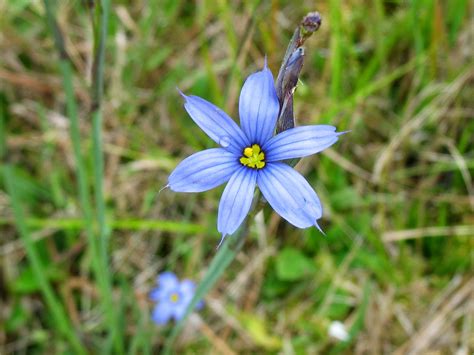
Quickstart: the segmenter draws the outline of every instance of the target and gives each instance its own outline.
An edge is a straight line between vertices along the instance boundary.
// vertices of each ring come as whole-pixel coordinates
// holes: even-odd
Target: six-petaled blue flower
[[[171,272],[163,272],[157,277],[158,286],[150,292],[150,299],[157,303],[152,312],[152,320],[159,325],[164,325],[172,318],[178,321],[183,317],[187,308],[195,293],[195,282],[186,279],[180,282],[176,275]],[[201,301],[196,308],[200,308],[204,305]]]
[[[296,227],[303,228],[314,226],[320,229],[316,221],[322,217],[322,207],[318,196],[302,175],[282,161],[295,158],[300,158],[320,152],[335,143],[343,132],[337,132],[335,127],[328,125],[315,125],[295,127],[273,136],[280,108],[271,71],[265,65],[264,69],[249,76],[245,82],[240,94],[239,109],[241,128],[222,110],[200,97],[182,95],[185,100],[185,108],[196,124],[212,139],[222,147],[209,149],[194,154],[182,161],[170,175],[167,186],[177,192],[202,192],[218,186],[228,181],[219,204],[217,227],[223,238],[227,235],[234,233],[248,214],[257,184],[265,198],[277,213]]]

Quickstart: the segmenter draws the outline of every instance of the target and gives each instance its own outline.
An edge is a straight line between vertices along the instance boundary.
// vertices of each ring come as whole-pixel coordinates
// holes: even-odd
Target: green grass
[[[154,354],[167,349],[179,353],[354,353],[431,352],[453,353],[462,348],[472,351],[472,316],[468,310],[468,294],[472,293],[474,201],[472,179],[474,171],[473,64],[472,26],[474,9],[470,1],[343,1],[299,2],[282,1],[218,2],[155,1],[113,2],[51,1],[47,12],[43,3],[26,0],[1,4],[0,113],[0,255],[3,335],[0,339],[0,353],[107,353]],[[349,132],[327,152],[302,160],[297,166],[320,195],[325,210],[321,225],[328,236],[324,237],[315,229],[297,230],[266,208],[250,222],[250,232],[240,249],[227,245],[215,251],[220,238],[216,227],[217,209],[222,187],[201,194],[158,193],[176,164],[191,153],[215,145],[187,116],[176,88],[209,99],[238,119],[238,93],[246,76],[262,66],[265,54],[275,77],[294,29],[306,12],[316,10],[323,14],[322,28],[305,43],[305,63],[295,97],[297,124],[329,123]],[[206,295],[206,308],[177,326],[157,327],[150,320],[152,305],[147,298],[159,272],[168,270],[202,283],[198,290]],[[345,343],[328,336],[329,325],[336,320],[344,322],[350,338]]]

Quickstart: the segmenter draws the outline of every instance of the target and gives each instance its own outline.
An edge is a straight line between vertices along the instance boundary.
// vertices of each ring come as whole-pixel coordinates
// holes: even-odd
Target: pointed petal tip
[[[187,98],[187,97],[177,86],[176,89],[183,99],[186,100]]]
[[[247,138],[235,121],[221,109],[207,100],[195,95],[190,95],[188,96],[181,92],[179,92],[184,99],[184,108],[196,124],[213,140],[218,143],[222,136],[227,136],[232,137],[236,144],[233,144],[233,150],[240,152],[240,146],[247,146],[249,143]]]
[[[352,132],[352,130],[346,130],[348,131],[336,132],[337,136],[340,136],[345,134],[348,133]]]
[[[268,67],[267,63],[268,65],[267,60],[267,56],[265,53],[264,62],[264,69],[263,67],[264,70],[269,68]]]
[[[160,195],[162,191],[168,188],[170,188],[170,184],[169,183],[167,184],[161,188],[160,189],[158,192],[158,196]]]
[[[226,233],[222,233],[222,236],[220,241],[216,248],[216,252],[218,250],[224,241],[227,235]]]
[[[322,229],[317,222],[317,220],[314,225],[325,237],[326,235],[326,234]]]

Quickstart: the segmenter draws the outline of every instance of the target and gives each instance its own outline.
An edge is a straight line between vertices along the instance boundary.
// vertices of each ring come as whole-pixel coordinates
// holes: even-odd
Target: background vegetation
[[[466,0],[390,1],[373,0],[285,1],[116,1],[111,5],[105,45],[104,98],[100,92],[102,73],[94,54],[100,51],[102,14],[96,1],[58,1],[49,9],[61,28],[68,57],[59,57],[43,2],[32,0],[0,1],[0,270],[0,353],[158,353],[172,327],[159,328],[150,321],[151,305],[147,298],[158,273],[167,269],[198,282],[215,254],[219,236],[216,229],[217,206],[223,187],[201,194],[157,193],[176,164],[191,153],[215,145],[187,116],[176,88],[209,99],[237,118],[238,94],[246,76],[262,67],[265,54],[275,76],[294,28],[308,11],[318,10],[324,19],[321,29],[306,42],[305,64],[295,98],[295,114],[299,124],[328,123],[349,131],[335,146],[321,154],[302,160],[297,167],[316,189],[326,209],[321,225],[328,235],[324,237],[316,229],[296,230],[269,209],[257,216],[242,250],[207,297],[205,309],[191,317],[174,348],[183,353],[354,353],[363,354],[448,353],[467,354],[473,351],[472,326],[473,322],[474,128],[473,3]],[[328,330],[333,321],[343,322],[350,335],[346,342],[331,337]]]

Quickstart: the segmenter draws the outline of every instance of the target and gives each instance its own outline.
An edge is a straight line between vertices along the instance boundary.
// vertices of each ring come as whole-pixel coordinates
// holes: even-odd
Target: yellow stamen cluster
[[[265,165],[265,155],[261,150],[260,146],[256,144],[255,144],[250,147],[246,147],[243,152],[243,155],[240,159],[241,164],[248,167],[256,169],[260,169],[264,167]]]
[[[174,293],[170,295],[170,298],[171,302],[176,303],[179,299],[179,295],[176,293]]]

